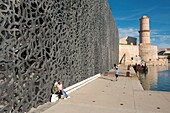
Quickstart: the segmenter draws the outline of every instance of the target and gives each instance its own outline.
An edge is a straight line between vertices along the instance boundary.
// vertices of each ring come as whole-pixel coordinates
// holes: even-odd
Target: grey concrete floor
[[[133,77],[126,77],[126,67],[122,66],[119,67],[121,75],[121,76],[118,77],[118,81],[115,80],[114,70],[112,70],[104,76],[99,77],[99,78],[75,91],[70,94],[71,98],[67,100],[62,99],[55,103],[48,103],[30,111],[30,113],[84,113],[170,113],[170,92],[162,92],[148,91],[144,91],[138,79],[132,69],[131,73]]]

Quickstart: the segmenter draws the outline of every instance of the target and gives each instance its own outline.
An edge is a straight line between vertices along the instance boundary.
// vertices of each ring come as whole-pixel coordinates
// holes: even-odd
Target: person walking
[[[116,80],[117,82],[118,78],[119,71],[117,67],[115,72]]]

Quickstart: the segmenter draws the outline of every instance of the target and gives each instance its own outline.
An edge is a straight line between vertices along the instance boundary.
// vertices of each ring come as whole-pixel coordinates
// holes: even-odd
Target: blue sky
[[[151,40],[151,42],[152,45],[157,45],[159,49],[160,48],[170,48],[170,0],[108,0],[114,19],[119,30],[119,37],[121,38],[125,36],[132,36],[138,38],[138,43],[139,41],[139,32],[138,34],[139,28],[139,23],[140,25],[139,19],[143,16],[145,15],[149,17],[150,19]]]

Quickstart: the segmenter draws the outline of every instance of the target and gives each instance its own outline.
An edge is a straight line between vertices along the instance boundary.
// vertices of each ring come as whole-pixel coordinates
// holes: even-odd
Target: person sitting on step
[[[52,94],[57,94],[59,98],[61,98],[62,92],[61,93],[58,87],[58,85],[59,85],[57,81],[55,81],[53,86],[52,89]]]
[[[61,81],[60,81],[57,86],[58,86],[59,92],[60,93],[64,94],[63,95],[65,100],[68,98],[70,98],[70,96],[68,96],[68,94],[64,91],[63,86]]]

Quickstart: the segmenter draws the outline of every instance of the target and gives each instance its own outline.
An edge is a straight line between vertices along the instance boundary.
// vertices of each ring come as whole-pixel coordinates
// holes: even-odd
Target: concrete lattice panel
[[[112,68],[114,63],[118,63],[118,31],[106,0],[1,0],[0,3],[0,113],[23,113],[28,111],[32,108],[49,101],[51,93],[51,88],[54,80],[62,80],[65,87],[69,86],[85,79],[98,73],[101,73]]]

